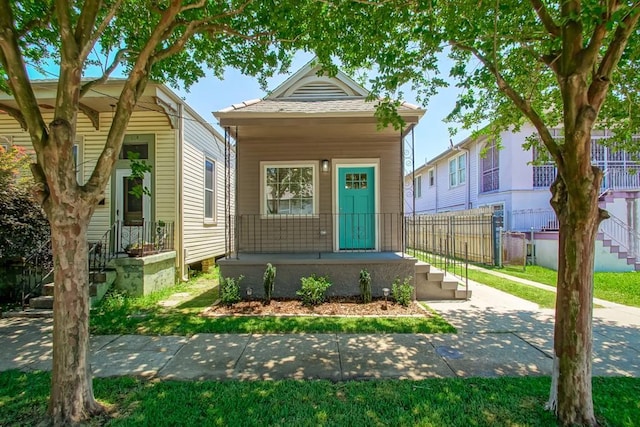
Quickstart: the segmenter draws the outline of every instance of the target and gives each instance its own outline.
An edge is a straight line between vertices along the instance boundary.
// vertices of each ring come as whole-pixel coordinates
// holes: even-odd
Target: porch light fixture
[[[330,167],[330,163],[328,159],[323,159],[321,162],[321,168],[322,172],[329,172]]]
[[[383,288],[382,290],[385,300],[383,308],[385,310],[387,310],[387,299],[389,295],[390,291],[390,289],[388,288]]]

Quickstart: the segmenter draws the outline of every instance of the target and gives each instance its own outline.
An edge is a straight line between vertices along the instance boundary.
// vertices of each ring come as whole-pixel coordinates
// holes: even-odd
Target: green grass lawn
[[[607,272],[596,272],[594,275],[594,297],[608,301],[638,307],[640,307],[640,273],[636,272],[611,273]],[[556,287],[557,274],[556,271],[538,266],[527,266],[525,270],[507,267],[493,270],[518,277],[534,281]]]
[[[190,335],[198,333],[389,333],[455,333],[456,329],[434,312],[430,317],[377,317],[373,318],[339,317],[278,317],[266,316],[244,317],[204,317],[199,314],[218,298],[217,279],[216,272],[194,278],[190,282],[157,292],[145,297],[131,298],[115,293],[105,298],[91,313],[90,321],[91,333],[100,335],[115,334],[178,335]],[[160,306],[161,301],[172,300],[174,294],[180,294],[176,304],[171,306]]]
[[[469,279],[486,285],[508,293],[526,300],[536,303],[542,308],[554,308],[555,304],[556,296],[555,292],[550,291],[523,284],[499,277],[477,270],[469,269],[468,272]]]
[[[358,381],[334,383],[327,381],[262,381],[248,382],[226,381],[179,382],[173,381],[159,382],[123,377],[93,380],[96,398],[108,407],[112,415],[92,420],[91,425],[122,426],[154,425],[161,426],[241,425],[246,426],[314,426],[319,425],[342,426],[537,426],[554,426],[554,416],[543,409],[551,383],[548,377],[503,378],[493,379],[434,379],[419,381],[394,380]],[[9,371],[0,373],[0,426],[29,426],[39,424],[45,414],[50,384],[50,373]],[[640,418],[640,378],[606,378],[593,379],[593,390],[596,415],[603,426],[634,426]]]

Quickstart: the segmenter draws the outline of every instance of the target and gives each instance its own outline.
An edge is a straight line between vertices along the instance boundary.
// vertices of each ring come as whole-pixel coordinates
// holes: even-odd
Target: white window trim
[[[273,218],[280,219],[287,216],[304,217],[319,217],[319,162],[306,160],[304,161],[260,161],[260,214],[263,219],[269,219]],[[312,173],[313,199],[312,206],[312,214],[269,214],[267,210],[266,174],[266,170],[271,167],[278,168],[297,168],[312,167]]]
[[[217,195],[216,196],[217,184],[217,165],[215,160],[209,157],[205,156],[203,164],[203,216],[205,224],[215,224],[217,221],[217,205],[216,201]],[[213,167],[212,184],[212,188],[207,190],[206,185],[207,163],[208,162],[212,163]],[[211,191],[212,201],[212,216],[207,218],[206,213],[206,197],[207,191]]]
[[[467,159],[465,156],[465,160],[463,164],[465,168],[460,168],[460,163],[459,159],[468,154],[464,152],[454,157],[449,160],[448,165],[449,188],[453,188],[465,185],[466,183],[468,171],[467,170]],[[453,175],[455,178],[455,183],[452,183],[451,176],[452,176],[451,165],[453,163],[455,163],[455,171]],[[465,171],[464,180],[460,180],[461,171],[463,170]]]

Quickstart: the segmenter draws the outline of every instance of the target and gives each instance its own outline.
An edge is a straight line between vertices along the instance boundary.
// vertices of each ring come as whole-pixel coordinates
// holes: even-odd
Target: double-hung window
[[[466,181],[466,162],[467,154],[463,153],[454,158],[449,161],[449,169],[450,187],[453,187],[464,184]]]
[[[204,219],[209,222],[214,221],[215,217],[215,181],[216,183],[215,174],[215,162],[209,158],[205,158],[205,164],[204,173],[205,177],[204,182]]]
[[[487,146],[486,151],[481,159],[482,171],[482,192],[494,191],[499,189],[499,151],[495,141],[491,143],[491,145]]]
[[[262,214],[267,216],[286,215],[311,215],[316,214],[317,188],[317,164],[303,162],[297,163],[270,163],[262,162],[263,197],[262,204]]]

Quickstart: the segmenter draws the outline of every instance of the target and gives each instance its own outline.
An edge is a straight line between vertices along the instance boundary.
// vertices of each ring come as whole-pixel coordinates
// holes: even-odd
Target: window
[[[422,182],[422,176],[420,175],[414,178],[414,194],[416,198],[420,198],[421,196]]]
[[[146,143],[137,143],[124,141],[123,145],[119,155],[119,159],[127,159],[134,158],[138,159],[143,160],[149,159],[149,145]]]
[[[204,203],[204,214],[205,220],[209,220],[213,221],[215,217],[215,164],[213,160],[206,158],[205,161]]]
[[[433,168],[428,171],[429,182],[429,186],[431,187],[435,185],[435,176]]]
[[[9,151],[10,148],[12,144],[11,138],[7,136],[0,136],[0,146],[5,152]]]
[[[495,140],[491,145],[486,147],[484,155],[481,159],[482,175],[482,192],[494,191],[499,189],[499,152]]]
[[[466,181],[466,152],[449,161],[449,167],[450,187],[453,187],[464,184]]]
[[[316,163],[301,163],[299,164],[263,164],[263,171],[264,193],[262,212],[266,215],[311,215],[316,213]]]

